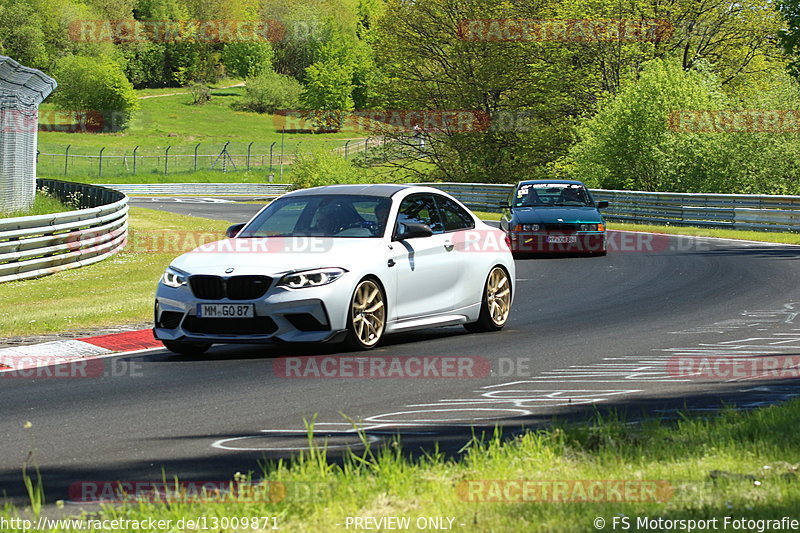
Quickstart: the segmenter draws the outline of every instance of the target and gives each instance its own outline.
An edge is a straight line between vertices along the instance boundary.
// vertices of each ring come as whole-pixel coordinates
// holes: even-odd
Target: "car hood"
[[[226,275],[238,275],[257,274],[274,276],[294,271],[326,267],[340,267],[351,271],[358,263],[362,264],[385,246],[382,238],[294,238],[272,237],[270,238],[239,238],[227,239],[206,244],[175,259],[170,265],[189,274]],[[231,268],[235,269],[231,272],[225,272]]]
[[[602,223],[603,219],[597,209],[593,207],[514,207],[512,213],[516,222],[524,224],[529,223]]]

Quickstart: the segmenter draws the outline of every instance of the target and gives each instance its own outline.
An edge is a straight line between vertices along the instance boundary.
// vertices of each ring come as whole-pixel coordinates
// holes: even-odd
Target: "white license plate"
[[[577,236],[547,236],[547,242],[555,244],[558,243],[577,243]]]
[[[203,318],[251,318],[255,316],[254,311],[254,304],[197,304],[197,316]]]

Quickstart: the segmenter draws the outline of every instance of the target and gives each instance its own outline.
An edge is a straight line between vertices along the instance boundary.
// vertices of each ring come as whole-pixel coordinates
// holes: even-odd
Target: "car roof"
[[[289,193],[290,195],[295,196],[318,195],[322,194],[327,195],[364,195],[386,197],[390,197],[402,190],[411,187],[407,185],[391,184],[344,184],[342,185],[335,185],[323,186],[300,190]]]
[[[518,185],[531,184],[546,184],[550,183],[557,184],[566,184],[585,185],[583,182],[575,180],[555,179],[550,180],[527,180],[519,182]]]

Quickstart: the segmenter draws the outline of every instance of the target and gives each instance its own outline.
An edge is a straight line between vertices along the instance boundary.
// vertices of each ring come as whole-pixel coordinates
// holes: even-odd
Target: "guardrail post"
[[[348,159],[349,151],[349,145],[351,141],[352,140],[347,140],[344,147],[344,157],[346,161]]]
[[[194,162],[193,166],[195,173],[197,170],[198,154],[198,150],[201,143],[197,143],[197,144],[194,149],[194,156],[193,160]]]
[[[274,147],[277,142],[278,141],[274,141],[270,146],[270,150],[269,169],[272,170],[273,168],[273,151]]]
[[[247,151],[247,158],[246,163],[247,171],[251,170],[250,169],[251,151],[252,144],[255,142],[251,142],[248,144]]]
[[[171,145],[167,147],[165,151],[165,169],[164,167],[165,176],[168,175],[168,155],[171,148]]]
[[[102,167],[103,153],[105,149],[105,147],[100,148],[99,157],[99,162],[98,177],[102,177]]]
[[[137,169],[137,152],[139,147],[138,145],[134,148],[133,153],[133,174],[136,175]]]
[[[67,176],[69,151],[72,144],[68,144],[65,150],[64,176]]]

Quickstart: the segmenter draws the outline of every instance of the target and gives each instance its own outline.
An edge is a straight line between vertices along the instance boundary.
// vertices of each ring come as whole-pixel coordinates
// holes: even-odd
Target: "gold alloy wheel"
[[[383,294],[379,286],[373,281],[368,279],[361,282],[357,287],[353,297],[351,312],[353,333],[364,347],[371,347],[378,343],[382,336],[385,324],[385,308]]]
[[[493,323],[498,326],[503,326],[507,320],[509,315],[511,299],[511,292],[507,272],[502,268],[496,265],[490,273],[486,286],[486,299],[488,307],[489,315]]]

